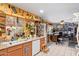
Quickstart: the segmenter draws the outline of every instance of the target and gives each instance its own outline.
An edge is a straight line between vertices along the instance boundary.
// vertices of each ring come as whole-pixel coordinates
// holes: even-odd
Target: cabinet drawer
[[[28,42],[23,45],[23,46],[27,46],[30,45],[31,46],[32,45],[32,41],[30,42]]]
[[[21,48],[19,49],[17,49],[10,52],[8,52],[8,56],[23,56],[23,49]]]
[[[22,45],[18,45],[8,48],[8,52],[14,51],[14,50],[22,48]]]

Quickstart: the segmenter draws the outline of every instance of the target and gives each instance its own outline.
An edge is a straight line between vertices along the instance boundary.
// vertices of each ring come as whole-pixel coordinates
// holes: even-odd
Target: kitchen
[[[0,28],[1,29],[0,32],[1,32],[0,35],[1,35],[0,38],[0,55],[5,56],[5,55],[8,56],[19,56],[17,55],[22,56],[31,56],[37,54],[39,51],[40,53],[40,51],[42,44],[45,44],[45,37],[44,33],[45,31],[45,27],[44,22],[43,24],[40,20],[40,17],[37,16],[32,14],[32,13],[27,12],[22,10],[23,9],[17,8],[17,12],[18,12],[17,14],[13,13],[14,14],[10,13],[11,10],[9,9],[13,8],[14,11],[15,9],[15,7],[8,4],[1,4],[0,7],[4,8],[3,7],[7,9],[3,12],[4,9],[3,8],[1,12],[0,13],[0,17],[1,15],[0,19],[0,21],[1,19],[0,24],[2,23],[2,25],[0,25],[4,27],[1,27]],[[24,15],[22,16],[21,17],[22,13],[20,12],[24,12]],[[6,11],[6,10],[10,12],[9,13],[7,12]],[[39,26],[38,24],[40,24],[40,26]],[[40,29],[38,28],[40,27]],[[10,8],[7,8],[8,7]],[[27,15],[29,16],[26,16]],[[18,53],[19,52],[21,53]]]
[[[2,3],[1,5],[0,3],[0,56],[35,56],[39,54],[41,52],[46,53],[44,54],[48,54],[48,53],[50,50],[48,46],[48,43],[50,46],[50,43],[56,43],[56,45],[60,45],[58,44],[64,45],[64,42],[68,42],[68,46],[71,47],[75,48],[76,45],[77,47],[78,43],[76,36],[78,34],[77,31],[78,24],[77,23],[73,23],[72,21],[72,23],[66,22],[63,20],[62,20],[58,23],[53,23],[42,18],[43,17],[37,16],[37,15],[30,12],[26,11],[11,4],[6,3]]]

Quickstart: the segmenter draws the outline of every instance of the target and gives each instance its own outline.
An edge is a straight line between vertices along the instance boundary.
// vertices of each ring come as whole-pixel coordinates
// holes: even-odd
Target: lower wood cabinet
[[[22,49],[18,49],[10,52],[8,52],[8,56],[23,56]]]
[[[7,49],[2,49],[4,50],[0,50],[0,56],[7,56]]]
[[[29,43],[25,43],[23,46],[23,55],[26,56],[32,56],[32,42],[27,42]]]
[[[40,41],[40,51],[42,49],[42,45],[45,44],[45,38],[41,38]]]
[[[15,46],[8,48],[7,53],[8,56],[23,56],[23,45],[17,45],[19,46]]]
[[[52,37],[52,41],[55,42],[57,42],[58,35],[53,35]]]
[[[33,41],[29,42],[23,44],[10,47],[6,49],[0,50],[0,56],[32,56],[32,42]]]
[[[0,54],[0,56],[8,56],[5,54]]]

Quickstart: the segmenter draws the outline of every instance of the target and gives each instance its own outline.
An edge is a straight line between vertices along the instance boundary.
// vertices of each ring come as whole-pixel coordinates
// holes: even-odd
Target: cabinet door
[[[57,42],[57,35],[54,35],[53,38],[53,42]]]
[[[22,51],[24,50],[21,49],[16,49],[18,50],[14,50],[10,52],[8,52],[8,56],[22,56],[23,55]]]
[[[23,45],[25,46],[23,47],[24,49],[23,48],[24,54],[23,52],[24,56],[32,56],[32,42],[29,42]]]
[[[24,55],[27,56],[32,56],[32,50],[30,49],[33,49],[29,46],[28,46],[24,48]]]
[[[42,45],[45,44],[45,38],[41,38],[40,41],[40,51],[42,49]]]
[[[19,45],[15,46],[8,48],[8,54],[7,52],[8,56],[22,56],[23,54],[23,45]]]
[[[7,56],[7,49],[3,49],[5,50],[0,50],[0,56]]]

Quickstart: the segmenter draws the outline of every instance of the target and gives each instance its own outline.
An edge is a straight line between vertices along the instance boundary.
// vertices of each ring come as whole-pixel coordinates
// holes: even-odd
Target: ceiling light
[[[44,13],[44,10],[40,10],[40,13]]]

